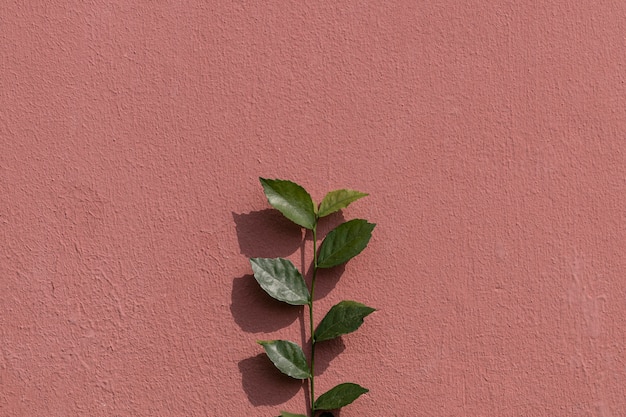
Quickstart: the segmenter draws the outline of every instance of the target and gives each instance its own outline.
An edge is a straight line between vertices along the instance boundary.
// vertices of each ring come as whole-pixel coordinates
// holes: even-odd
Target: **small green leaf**
[[[300,414],[295,414],[283,411],[281,411],[281,415],[278,417],[307,417],[306,415]]]
[[[254,274],[255,278],[259,284],[269,295],[278,300],[294,305],[305,305],[309,303],[310,295],[305,282],[301,274],[291,261],[281,258],[252,258],[250,261]]]
[[[370,391],[356,384],[352,383],[344,383],[336,386],[319,397],[317,399],[314,403],[314,410],[331,410],[343,407],[351,403],[363,394],[364,394]]]
[[[305,356],[300,346],[292,342],[283,340],[273,340],[271,341],[258,341],[259,344],[263,346],[267,355],[274,364],[280,371],[293,378],[298,379],[308,379],[311,375]]]
[[[365,220],[359,219],[355,219],[341,224],[328,234],[321,245],[318,257],[318,267],[323,268],[328,268],[336,266],[346,262],[360,253],[367,245],[371,237],[375,224],[369,223]]]
[[[324,198],[320,204],[318,216],[320,218],[347,207],[351,203],[359,199],[368,195],[368,194],[346,189],[342,189],[329,192]]]
[[[311,197],[305,189],[299,185],[290,181],[275,179],[276,180],[260,178],[266,196],[270,205],[277,209],[286,217],[295,223],[308,229],[314,229],[316,222],[315,207]]]
[[[362,324],[364,318],[376,310],[375,309],[354,301],[342,301],[336,305],[333,306],[322,320],[315,331],[315,341],[317,342],[332,339],[342,335],[350,333],[358,329]]]

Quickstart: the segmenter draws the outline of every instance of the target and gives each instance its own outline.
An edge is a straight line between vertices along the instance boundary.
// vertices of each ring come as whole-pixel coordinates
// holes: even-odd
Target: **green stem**
[[[314,336],[313,302],[314,298],[315,283],[318,266],[317,265],[317,232],[316,234],[317,221],[312,230],[313,238],[313,248],[314,252],[313,263],[313,272],[310,295],[309,305],[310,319],[311,343],[311,352],[310,369],[311,373],[310,382],[311,412],[311,417],[314,417],[314,405],[315,401],[314,386],[315,370],[314,372],[315,349],[316,342]]]

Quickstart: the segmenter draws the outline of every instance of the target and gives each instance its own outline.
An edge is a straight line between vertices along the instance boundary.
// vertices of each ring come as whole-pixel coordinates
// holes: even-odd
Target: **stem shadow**
[[[345,269],[345,264],[330,268],[322,268],[318,269],[315,288],[314,301],[320,300],[325,297],[334,289]],[[333,229],[345,221],[343,214],[340,210],[320,220],[317,227],[318,245],[318,252],[326,235]],[[311,262],[306,273],[307,283],[310,286],[313,273],[313,266]],[[305,249],[304,242],[312,242],[313,238],[311,231],[307,231],[302,246],[303,254]],[[304,264],[304,256],[303,258],[303,266]]]

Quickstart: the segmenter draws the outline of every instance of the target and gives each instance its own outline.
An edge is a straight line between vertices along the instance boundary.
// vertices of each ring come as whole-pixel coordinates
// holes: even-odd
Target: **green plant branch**
[[[313,306],[315,286],[316,276],[318,267],[317,264],[317,217],[315,224],[312,230],[313,240],[313,271],[311,283],[309,307],[310,319],[311,345],[311,349],[310,368],[311,372],[310,383],[311,411],[311,417],[313,417],[315,412],[314,408],[315,400],[314,390],[315,386],[314,382],[315,378],[315,370],[314,366],[315,362],[315,343]]]
[[[291,221],[312,232],[313,242],[313,265],[310,289],[307,285],[303,275],[290,260],[279,258],[251,258],[250,262],[257,282],[268,294],[277,300],[296,306],[308,305],[309,310],[310,344],[310,357],[308,362],[302,347],[287,340],[263,340],[257,341],[264,349],[268,357],[281,372],[295,379],[309,380],[310,404],[310,417],[314,417],[316,411],[339,409],[351,403],[369,390],[349,381],[338,385],[316,398],[315,393],[315,353],[317,343],[339,337],[357,330],[363,322],[364,317],[376,310],[354,301],[344,300],[333,306],[326,314],[316,329],[314,325],[314,309],[315,287],[318,269],[331,268],[345,263],[360,253],[368,245],[374,225],[362,219],[354,219],[340,224],[325,236],[318,250],[317,227],[319,219],[345,208],[353,202],[368,195],[357,191],[344,189],[329,192],[317,207],[306,190],[297,184],[290,181],[259,178],[269,203]],[[282,410],[281,417],[307,417],[303,414],[294,414]]]

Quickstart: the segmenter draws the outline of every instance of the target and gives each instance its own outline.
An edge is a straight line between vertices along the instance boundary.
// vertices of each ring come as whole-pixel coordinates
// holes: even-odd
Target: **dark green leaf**
[[[318,257],[318,267],[323,268],[328,268],[336,266],[346,262],[360,253],[367,245],[371,237],[372,231],[376,225],[361,219],[355,219],[350,221],[343,223],[330,232],[326,237],[321,245]]]
[[[281,415],[278,417],[307,417],[306,415],[300,414],[295,414],[283,411],[281,411]]]
[[[274,364],[280,371],[293,378],[300,379],[308,379],[311,375],[305,356],[301,348],[296,344],[292,342],[283,340],[274,340],[270,341],[258,341],[259,344],[263,346],[267,355]]]
[[[324,198],[320,204],[318,216],[320,218],[347,207],[351,203],[359,199],[368,195],[368,194],[352,190],[342,189],[329,192]]]
[[[333,306],[322,320],[315,331],[315,342],[332,339],[341,335],[350,333],[356,330],[362,325],[364,317],[375,311],[375,309],[354,301],[343,301]]]
[[[295,223],[308,229],[313,229],[316,223],[315,207],[311,197],[305,189],[299,185],[290,181],[274,179],[276,180],[260,178],[266,196],[270,205],[277,209],[286,217]]]
[[[354,383],[343,383],[335,387],[323,394],[314,402],[314,410],[331,410],[343,407],[351,403],[363,394],[370,391]]]
[[[291,261],[281,258],[252,258],[250,261],[254,274],[255,278],[260,285],[269,295],[278,300],[294,305],[305,305],[309,303],[310,295],[305,282],[301,274]]]

